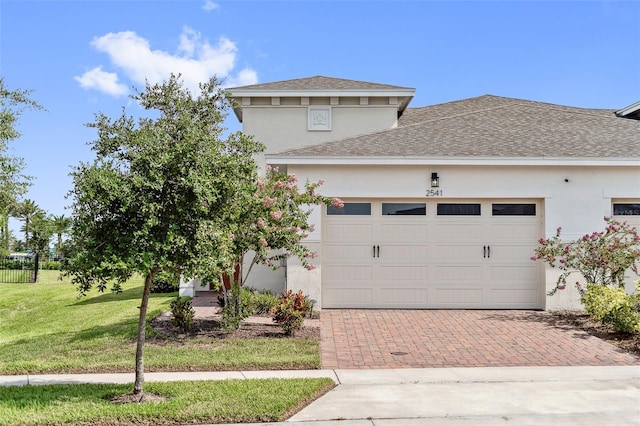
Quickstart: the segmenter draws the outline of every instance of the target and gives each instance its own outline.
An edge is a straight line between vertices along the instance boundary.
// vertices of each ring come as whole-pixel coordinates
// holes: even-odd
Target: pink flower
[[[265,182],[261,180],[258,180],[257,182],[257,186],[259,190],[260,190],[264,189],[265,185]]]
[[[318,181],[318,185],[322,185],[326,182],[322,179],[319,179]]]
[[[297,178],[296,175],[292,174],[288,174],[288,182],[292,183],[296,183],[297,182]]]
[[[262,199],[262,203],[264,207],[271,207],[277,200],[277,198],[271,198],[267,196],[266,196]]]
[[[282,212],[280,211],[274,211],[270,213],[270,215],[274,220],[278,221],[280,220],[282,216]]]
[[[311,263],[307,263],[305,266],[305,267],[307,270],[311,270],[316,269],[316,266],[315,265]]]
[[[315,224],[311,224],[309,228],[310,233],[311,232],[314,232],[315,230]]]
[[[263,228],[267,225],[266,224],[264,220],[265,219],[259,218],[257,221],[257,226],[262,229]]]
[[[537,260],[537,257],[536,256],[532,256],[531,258],[530,256],[530,260],[535,261]]]
[[[340,208],[344,207],[344,202],[339,198],[332,198],[331,203],[332,206],[336,208]]]
[[[259,240],[260,244],[265,247],[269,246],[268,245],[268,243],[265,238],[261,237]]]
[[[278,189],[280,189],[284,187],[285,185],[285,183],[281,181],[277,181],[275,184],[275,188]]]

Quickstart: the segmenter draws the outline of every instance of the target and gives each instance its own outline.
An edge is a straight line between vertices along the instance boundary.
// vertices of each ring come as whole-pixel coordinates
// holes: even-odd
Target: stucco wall
[[[265,153],[275,153],[294,148],[311,145],[391,128],[397,124],[397,106],[393,105],[385,106],[370,106],[366,108],[357,106],[331,106],[331,131],[309,131],[307,127],[308,121],[308,108],[304,106],[252,106],[243,108],[243,132],[255,136],[257,140],[263,143],[268,147]],[[259,156],[258,161],[261,167],[264,165],[264,156]]]

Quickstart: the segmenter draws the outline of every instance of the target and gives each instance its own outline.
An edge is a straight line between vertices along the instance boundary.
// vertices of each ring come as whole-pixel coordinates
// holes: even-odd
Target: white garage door
[[[542,209],[538,201],[454,201],[439,200],[427,201],[377,201],[347,202],[344,209],[328,208],[323,220],[322,308],[544,308],[544,291],[540,265],[530,260],[542,231]]]

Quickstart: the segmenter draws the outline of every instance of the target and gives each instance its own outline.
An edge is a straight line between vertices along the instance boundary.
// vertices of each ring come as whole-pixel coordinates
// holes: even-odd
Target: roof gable
[[[415,89],[407,87],[336,78],[323,76],[310,77],[244,86],[226,89],[233,104],[233,110],[239,121],[243,122],[243,108],[247,106],[246,99],[250,103],[252,98],[299,98],[322,97],[387,97],[397,99],[398,111],[399,116],[407,107],[415,94]]]

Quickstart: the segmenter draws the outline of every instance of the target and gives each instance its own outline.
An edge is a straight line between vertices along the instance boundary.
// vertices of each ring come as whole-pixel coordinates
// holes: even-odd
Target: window
[[[536,216],[536,204],[492,204],[492,216]]]
[[[426,216],[426,203],[382,203],[382,215],[411,215]]]
[[[371,215],[371,203],[355,202],[350,203],[346,202],[342,208],[339,208],[331,206],[327,206],[327,215]]]
[[[437,208],[437,214],[440,216],[453,215],[476,216],[481,215],[481,207],[479,203],[458,203],[454,204],[444,203],[438,203]]]
[[[617,216],[621,216],[630,215],[636,216],[640,215],[640,203],[613,203],[613,215]]]

